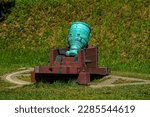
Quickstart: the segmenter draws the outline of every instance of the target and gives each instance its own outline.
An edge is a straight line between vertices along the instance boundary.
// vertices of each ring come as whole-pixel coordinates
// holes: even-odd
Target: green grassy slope
[[[85,0],[15,0],[15,6],[11,8],[11,12],[5,20],[0,22],[0,73],[4,73],[8,70],[12,70],[18,67],[25,66],[31,66],[38,65],[47,64],[48,59],[49,49],[53,47],[62,47],[67,46],[67,38],[69,26],[72,21],[83,21],[88,23],[92,27],[92,31],[89,43],[99,47],[99,66],[107,66],[111,67],[113,71],[123,71],[143,73],[150,73],[150,10],[150,1],[148,0]]]

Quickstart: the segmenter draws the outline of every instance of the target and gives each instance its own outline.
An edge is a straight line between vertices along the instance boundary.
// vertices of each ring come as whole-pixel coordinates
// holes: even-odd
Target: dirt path
[[[111,75],[107,77],[110,77],[105,80],[100,82],[99,82],[95,84],[93,84],[91,83],[90,87],[94,88],[109,87],[119,86],[130,85],[135,85],[146,84],[150,84],[150,80],[145,80],[137,78],[126,77]],[[15,84],[16,84],[16,86],[8,87],[11,88],[15,88],[20,87],[26,85],[28,85],[33,84],[31,82],[20,80],[16,77],[20,76],[29,75],[31,74],[31,71],[33,71],[33,68],[29,68],[27,69],[21,70],[8,74],[3,77],[3,79]]]
[[[120,86],[131,85],[137,85],[146,84],[150,84],[150,80],[146,80],[137,78],[125,77],[120,76],[110,75],[108,79],[99,83],[92,85],[89,86],[93,88],[108,87]]]
[[[21,80],[18,79],[19,76],[30,75],[30,74],[33,70],[33,68],[30,68],[26,69],[22,70],[24,69],[20,69],[20,70],[6,75],[1,78],[4,80],[6,80],[10,82],[11,83],[16,84],[16,86],[7,87],[10,88],[12,88],[10,89],[15,88],[21,87],[25,85],[29,85],[33,83],[30,82]]]

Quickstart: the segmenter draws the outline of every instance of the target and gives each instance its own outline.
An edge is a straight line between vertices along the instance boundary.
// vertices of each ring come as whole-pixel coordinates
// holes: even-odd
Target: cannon
[[[48,66],[36,66],[35,65],[34,70],[31,74],[31,80],[34,84],[35,83],[42,80],[43,81],[48,81],[52,82],[58,79],[63,79],[65,80],[74,77],[78,84],[85,85],[91,84],[90,83],[92,75],[93,76],[105,76],[110,74],[110,68],[106,67],[98,67],[98,48],[94,46],[89,45],[88,42],[91,31],[91,29],[89,25],[83,22],[74,22],[72,23],[71,23],[69,32],[68,37],[68,43],[69,47],[63,48],[54,48],[50,49],[50,56],[49,60],[50,62]]]

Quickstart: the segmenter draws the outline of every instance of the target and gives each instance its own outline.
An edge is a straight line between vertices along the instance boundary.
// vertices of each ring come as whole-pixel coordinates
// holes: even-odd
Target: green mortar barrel
[[[79,49],[80,50],[81,48],[85,48],[87,46],[91,30],[90,26],[87,24],[83,22],[73,22],[70,27],[68,38],[68,42],[70,47],[70,50],[66,52],[66,55],[69,56],[73,56],[77,55]]]

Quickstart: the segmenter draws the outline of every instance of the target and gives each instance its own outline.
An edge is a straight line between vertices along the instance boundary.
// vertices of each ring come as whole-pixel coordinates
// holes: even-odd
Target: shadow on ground
[[[71,81],[74,81],[78,83],[78,79],[77,81],[78,77],[78,74],[37,74],[36,76],[36,80],[37,82],[50,83],[51,84],[57,81],[65,83],[67,83]],[[91,75],[90,78],[91,76],[90,81],[92,82],[94,80],[103,78],[105,76],[95,75]]]
[[[15,5],[15,0],[0,0],[0,22],[5,20],[11,12],[12,7],[16,6]]]

